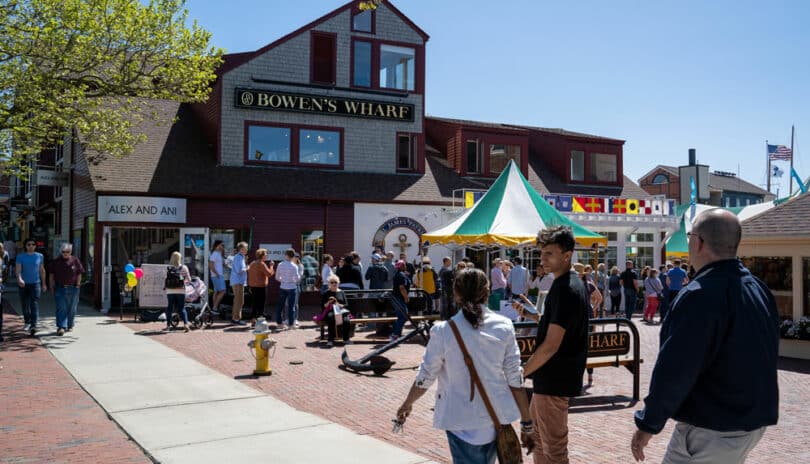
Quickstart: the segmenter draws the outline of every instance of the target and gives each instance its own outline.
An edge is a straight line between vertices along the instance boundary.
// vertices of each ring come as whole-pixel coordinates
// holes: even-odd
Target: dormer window
[[[358,32],[373,33],[374,31],[374,17],[375,11],[371,10],[367,10],[363,11],[360,11],[352,16],[352,31]]]
[[[652,180],[651,184],[665,184],[669,183],[669,179],[667,175],[663,174],[657,174]]]
[[[576,183],[599,184],[615,184],[619,181],[618,170],[618,154],[592,152],[578,149],[574,149],[569,151],[570,159],[569,182]]]

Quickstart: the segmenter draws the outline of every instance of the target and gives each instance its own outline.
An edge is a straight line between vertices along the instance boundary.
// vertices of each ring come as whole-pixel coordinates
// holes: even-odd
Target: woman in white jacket
[[[527,396],[522,386],[523,382],[519,351],[512,322],[508,319],[492,312],[485,305],[489,295],[489,285],[485,274],[480,269],[467,269],[458,273],[454,281],[454,298],[460,310],[450,320],[454,321],[465,344],[488,396],[501,424],[509,424],[521,418],[521,441],[528,450],[532,448],[533,425],[530,418]],[[496,455],[494,425],[479,392],[471,392],[472,382],[460,348],[448,320],[433,326],[430,339],[416,379],[405,400],[397,412],[398,422],[403,423],[411,412],[413,403],[424,394],[434,381],[438,380],[433,426],[446,431],[451,454],[455,463],[493,463]]]

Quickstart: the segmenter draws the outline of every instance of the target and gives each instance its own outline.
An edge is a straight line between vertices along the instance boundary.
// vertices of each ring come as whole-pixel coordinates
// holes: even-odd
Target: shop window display
[[[766,284],[773,294],[776,300],[777,308],[781,319],[793,319],[793,304],[792,257],[741,257],[743,263],[753,274],[759,278]]]

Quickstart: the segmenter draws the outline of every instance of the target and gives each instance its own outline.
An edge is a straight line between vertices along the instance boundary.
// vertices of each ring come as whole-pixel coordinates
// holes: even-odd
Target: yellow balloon
[[[128,284],[127,283],[124,287],[124,291],[126,292],[130,292],[132,289],[132,287]]]

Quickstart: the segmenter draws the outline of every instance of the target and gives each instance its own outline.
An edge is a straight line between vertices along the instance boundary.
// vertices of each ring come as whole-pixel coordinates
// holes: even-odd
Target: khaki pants
[[[244,304],[244,285],[237,285],[232,286],[234,294],[233,304],[232,309],[232,320],[236,321],[240,321],[242,317],[242,308]]]
[[[568,414],[569,398],[539,394],[533,394],[530,405],[530,412],[535,425],[535,432],[534,437],[535,445],[533,456],[535,464],[568,464]]]
[[[700,464],[735,464],[745,462],[748,454],[758,443],[765,431],[765,426],[749,432],[741,431],[723,432],[697,427],[686,423],[678,422],[675,428],[663,459],[662,464],[677,464],[681,463]]]

